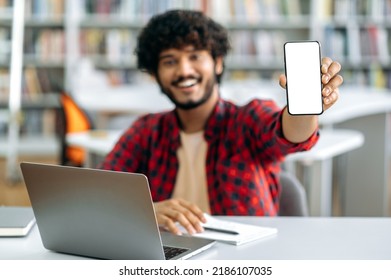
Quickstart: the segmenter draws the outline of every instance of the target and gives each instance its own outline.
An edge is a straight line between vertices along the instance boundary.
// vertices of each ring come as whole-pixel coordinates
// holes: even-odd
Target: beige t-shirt
[[[182,144],[177,151],[177,155],[179,162],[179,168],[173,194],[173,198],[181,198],[194,203],[203,211],[207,213],[210,213],[209,201],[207,188],[206,171],[206,166],[207,144],[203,136],[204,132],[203,131],[189,134],[187,134],[182,131],[180,134]]]

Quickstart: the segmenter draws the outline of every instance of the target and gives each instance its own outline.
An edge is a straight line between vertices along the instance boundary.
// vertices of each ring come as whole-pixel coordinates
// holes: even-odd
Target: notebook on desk
[[[3,206],[0,206],[0,237],[15,237],[26,236],[34,225],[35,223],[35,219],[33,211],[30,207]]]
[[[206,222],[207,223],[203,224],[204,232],[194,234],[193,237],[205,238],[223,242],[236,245],[242,245],[253,241],[267,238],[276,235],[278,231],[277,228],[252,225],[236,222],[226,221],[209,215],[205,213]],[[180,226],[180,228],[183,234],[187,234],[184,228]]]
[[[160,233],[156,219],[147,178],[141,174],[119,172],[23,162],[21,166],[23,175],[44,247],[53,251],[104,259],[186,259],[212,246],[214,241],[183,236],[178,236],[165,232]]]

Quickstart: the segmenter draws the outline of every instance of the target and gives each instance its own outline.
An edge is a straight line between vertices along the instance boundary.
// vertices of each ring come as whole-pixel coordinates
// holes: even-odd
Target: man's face
[[[205,103],[212,95],[215,91],[217,94],[216,81],[216,74],[222,73],[222,59],[218,58],[215,62],[210,54],[207,50],[196,50],[190,46],[182,49],[168,49],[161,52],[159,59],[157,75],[157,79],[161,89],[177,107],[186,110],[195,108]]]

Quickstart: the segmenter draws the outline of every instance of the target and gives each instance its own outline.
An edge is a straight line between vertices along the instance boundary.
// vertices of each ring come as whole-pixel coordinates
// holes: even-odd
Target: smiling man
[[[179,235],[178,223],[185,227],[189,233],[202,232],[203,212],[218,215],[264,215],[273,216],[278,214],[280,189],[279,174],[281,170],[281,163],[287,154],[310,149],[318,139],[318,116],[293,116],[288,114],[286,108],[279,109],[273,101],[256,99],[243,106],[238,106],[221,98],[219,94],[219,86],[224,69],[224,59],[230,48],[226,29],[200,12],[183,10],[173,10],[153,17],[139,35],[136,51],[139,69],[148,73],[156,79],[162,91],[175,105],[175,110],[142,116],[124,133],[112,151],[107,156],[100,167],[111,170],[142,173],[149,178],[152,196],[159,225]],[[342,83],[342,77],[338,74],[342,66],[328,58],[322,58],[323,103],[325,111],[338,100],[338,88]],[[279,82],[283,88],[286,84],[286,78],[282,74]]]

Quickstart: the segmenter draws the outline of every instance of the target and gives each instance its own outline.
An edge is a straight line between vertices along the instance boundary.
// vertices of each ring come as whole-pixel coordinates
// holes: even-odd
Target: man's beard
[[[184,102],[180,102],[176,100],[171,90],[163,87],[159,79],[158,82],[161,91],[174,103],[176,107],[181,109],[184,110],[190,110],[198,107],[202,105],[208,101],[212,95],[216,81],[216,77],[215,75],[212,79],[208,80],[206,85],[204,94],[200,100],[196,101],[188,100],[190,101]],[[186,79],[196,79],[198,84],[199,83],[201,82],[201,78],[196,78],[192,76],[188,77],[181,77],[176,80],[171,84],[173,85],[177,84]]]

